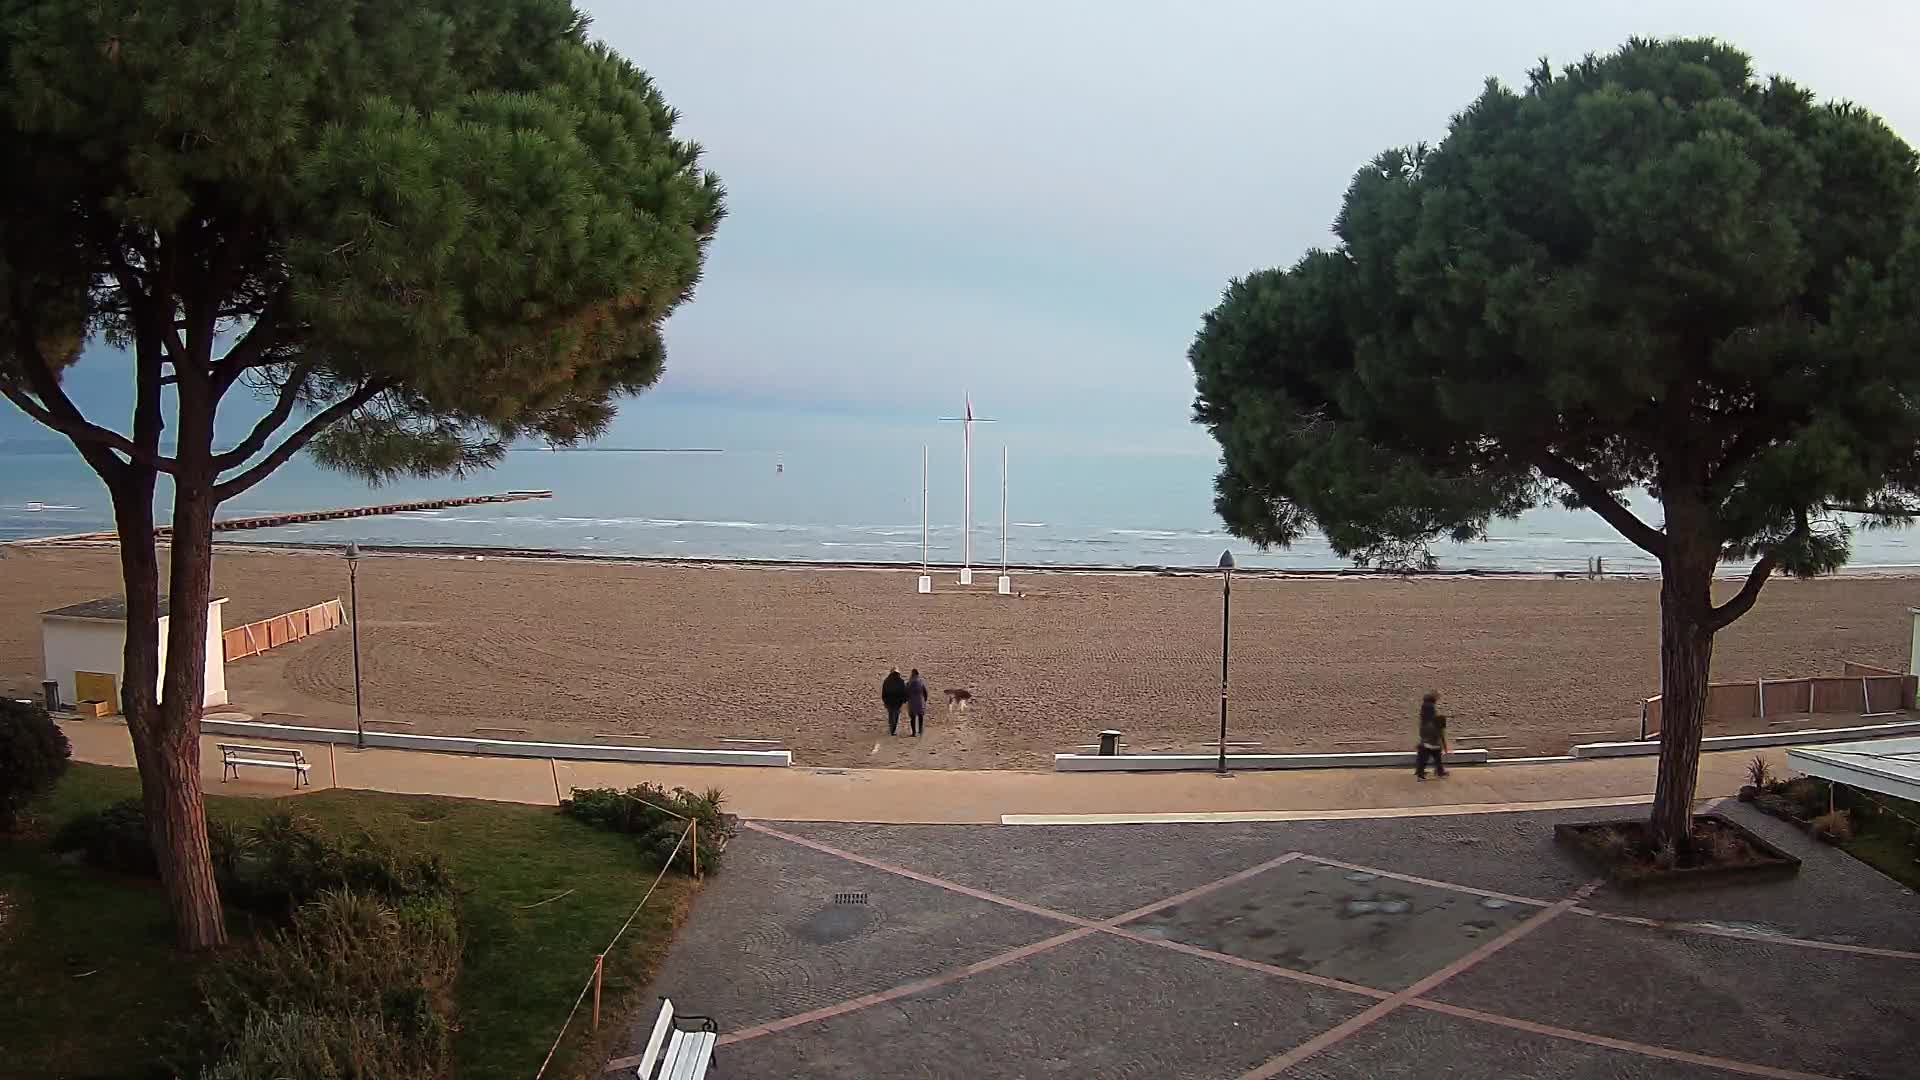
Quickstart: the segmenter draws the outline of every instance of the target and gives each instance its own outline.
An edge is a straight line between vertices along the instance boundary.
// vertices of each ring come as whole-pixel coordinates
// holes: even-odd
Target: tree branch
[[[241,466],[265,446],[269,438],[283,426],[291,416],[312,369],[310,364],[301,364],[295,368],[281,389],[274,406],[267,415],[257,422],[246,438],[229,451],[217,455],[212,459],[216,474]]]
[[[1763,587],[1778,563],[1778,548],[1767,552],[1751,569],[1739,593],[1723,604],[1711,608],[1705,625],[1709,632],[1716,632],[1743,616],[1753,607]]]
[[[244,337],[213,366],[215,394],[222,394],[249,369],[257,365],[264,353],[275,344],[279,326],[279,309],[277,304],[269,304],[263,313],[257,318]]]
[[[31,339],[31,330],[24,323],[19,328],[15,351],[34,397],[14,385],[0,381],[0,393],[37,422],[68,437],[85,453],[88,445],[115,451],[144,466],[168,473],[174,472],[174,461],[144,448],[119,433],[88,421],[61,389],[57,379]],[[102,464],[89,459],[98,472]]]
[[[329,406],[311,418],[277,447],[246,470],[229,480],[216,484],[212,493],[217,504],[245,492],[287,461],[323,430],[356,411],[379,394],[392,387],[392,382],[376,381],[367,383],[347,397]]]
[[[1569,487],[1585,506],[1597,513],[1630,542],[1657,557],[1663,557],[1667,548],[1667,538],[1664,533],[1649,526],[1637,517],[1608,490],[1571,462],[1551,453],[1542,452],[1533,462],[1541,473]]]

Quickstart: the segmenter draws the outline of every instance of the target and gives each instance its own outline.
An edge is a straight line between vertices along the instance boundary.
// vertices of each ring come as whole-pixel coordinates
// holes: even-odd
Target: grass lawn
[[[1845,851],[1913,890],[1920,891],[1920,851],[1910,839],[1920,827],[1920,805],[1889,796],[1853,792],[1848,799],[1854,828],[1854,837],[1842,845]]]
[[[592,969],[593,955],[606,946],[653,879],[628,837],[597,831],[545,808],[450,798],[329,790],[280,799],[209,797],[209,816],[239,822],[290,808],[340,833],[372,832],[400,850],[434,850],[444,858],[460,894],[464,955],[458,998],[457,1073],[462,1078],[532,1077]],[[114,876],[54,859],[38,841],[0,842],[0,892],[12,908],[0,930],[0,1073],[10,1076],[89,1078],[152,1076],[170,1026],[192,1019],[196,999],[193,981],[205,960],[174,951],[163,898],[156,883]],[[547,1077],[596,1077],[627,1011],[634,1009],[696,886],[682,876],[669,874],[607,960],[601,1039],[587,1036],[584,1004]],[[139,793],[133,770],[75,763],[42,815],[48,833],[70,817]],[[250,922],[236,914],[230,922],[237,942],[253,931]]]

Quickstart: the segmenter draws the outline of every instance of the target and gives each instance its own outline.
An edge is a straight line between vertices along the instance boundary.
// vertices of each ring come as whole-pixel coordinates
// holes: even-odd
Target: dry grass
[[[1854,832],[1850,815],[1847,810],[1834,810],[1811,819],[1809,827],[1813,835],[1837,842],[1846,842],[1853,838]]]

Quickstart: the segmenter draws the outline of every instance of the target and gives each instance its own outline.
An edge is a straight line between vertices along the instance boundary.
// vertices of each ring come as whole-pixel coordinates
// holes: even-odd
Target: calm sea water
[[[696,558],[917,563],[922,558],[921,446],[929,446],[932,561],[958,562],[962,553],[961,441],[959,427],[929,419],[809,414],[699,402],[642,400],[629,405],[603,447],[713,448],[720,453],[516,452],[499,468],[458,480],[409,481],[375,489],[298,459],[223,511],[229,517],[550,487],[555,498],[233,533],[224,539],[321,544],[361,543],[535,548],[569,552]],[[1012,563],[1075,566],[1211,566],[1228,547],[1245,566],[1336,569],[1348,564],[1316,539],[1283,551],[1259,552],[1227,534],[1211,510],[1211,484],[1218,460],[1204,433],[1170,428],[1157,435],[1012,421],[976,427],[973,558],[976,566],[1000,562],[1001,450],[1011,458],[1006,556]],[[0,442],[0,540],[111,528],[105,490],[65,444],[14,428]],[[1590,513],[1548,509],[1496,524],[1489,541],[1437,548],[1443,569],[1580,571],[1592,555],[1606,558],[1609,569],[1651,571],[1653,563]],[[1920,563],[1920,535],[1899,529],[1856,534],[1855,566],[1901,566]]]

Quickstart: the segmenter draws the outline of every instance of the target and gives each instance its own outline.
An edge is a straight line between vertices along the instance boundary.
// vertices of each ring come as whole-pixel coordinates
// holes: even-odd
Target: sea
[[[400,481],[375,488],[297,457],[258,487],[222,507],[226,517],[417,501],[530,489],[551,489],[552,498],[222,533],[222,542],[516,549],[599,556],[832,563],[959,564],[967,555],[962,425],[940,420],[931,405],[913,413],[815,411],[696,398],[650,396],[628,404],[611,432],[589,451],[518,447],[497,467],[460,478]],[[1286,549],[1260,550],[1227,532],[1211,507],[1218,452],[1204,431],[1174,423],[1147,429],[1034,416],[975,424],[971,564],[1060,567],[1213,567],[1226,550],[1244,567],[1328,571],[1352,566],[1315,536]],[[61,438],[17,424],[0,431],[0,541],[104,531],[113,528],[105,489]],[[1609,573],[1653,573],[1657,565],[1590,512],[1545,507],[1493,525],[1485,541],[1434,546],[1441,571],[1580,573],[1598,556]],[[1897,528],[1855,533],[1853,569],[1894,569],[1920,565],[1920,535]],[[1658,508],[1642,495],[1635,509],[1657,524]]]

